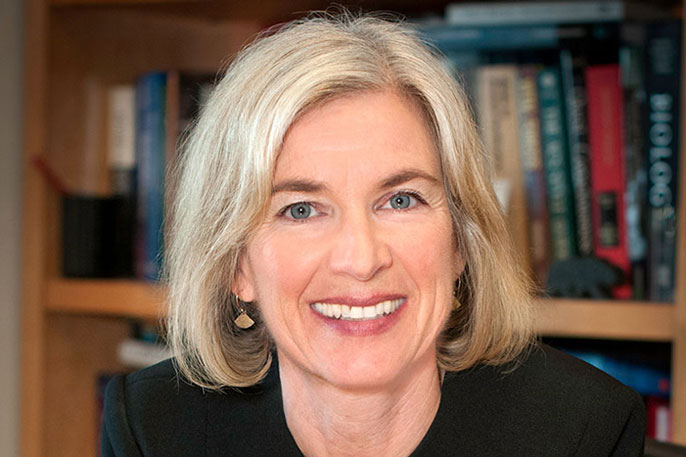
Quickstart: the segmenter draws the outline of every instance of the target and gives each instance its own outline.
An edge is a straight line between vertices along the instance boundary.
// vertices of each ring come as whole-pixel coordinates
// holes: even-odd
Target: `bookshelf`
[[[26,52],[25,56],[23,272],[21,450],[22,457],[96,455],[97,429],[95,382],[97,374],[124,369],[115,358],[116,344],[128,335],[130,319],[157,320],[164,312],[164,288],[131,280],[78,280],[60,278],[59,197],[30,162],[37,156],[46,161],[71,189],[105,192],[99,183],[107,181],[96,170],[102,170],[100,145],[90,142],[83,128],[93,115],[85,109],[88,87],[101,88],[111,84],[130,81],[143,71],[164,67],[213,72],[226,63],[226,58],[265,25],[295,17],[293,12],[327,7],[327,3],[319,0],[244,2],[204,0],[27,0],[25,7]],[[673,342],[673,382],[674,440],[686,444],[686,284],[678,281],[675,304],[539,299],[538,332],[547,336]],[[414,2],[409,0],[361,1],[365,9],[387,9],[409,13],[434,8],[440,12],[447,1]],[[686,198],[680,198],[677,277],[686,278]],[[686,195],[686,174],[682,165],[680,196]],[[686,156],[684,141],[680,157]]]

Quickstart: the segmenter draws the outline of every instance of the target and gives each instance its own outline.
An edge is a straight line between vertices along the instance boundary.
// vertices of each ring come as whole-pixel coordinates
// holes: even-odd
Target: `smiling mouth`
[[[376,319],[394,313],[404,302],[405,298],[397,298],[399,299],[386,300],[371,306],[352,306],[343,304],[313,303],[311,306],[313,310],[322,315],[330,318],[351,321],[364,321]]]

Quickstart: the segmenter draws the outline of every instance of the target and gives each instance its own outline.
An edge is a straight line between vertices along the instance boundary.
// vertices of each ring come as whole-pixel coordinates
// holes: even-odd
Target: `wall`
[[[0,456],[9,457],[19,456],[19,325],[20,321],[19,304],[20,276],[21,160],[22,40],[22,0],[0,0],[0,81]]]

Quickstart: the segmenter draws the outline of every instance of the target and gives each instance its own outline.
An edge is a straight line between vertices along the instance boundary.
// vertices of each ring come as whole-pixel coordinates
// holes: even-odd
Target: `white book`
[[[108,91],[108,118],[107,161],[111,180],[110,187],[115,194],[130,194],[133,184],[131,174],[136,165],[135,142],[135,89],[132,85],[120,85],[112,86]]]
[[[162,344],[143,341],[135,339],[125,339],[119,343],[117,350],[118,360],[124,365],[134,368],[141,368],[155,364],[164,360],[172,356],[171,350],[166,346]]]
[[[562,23],[568,24],[581,23],[616,22],[634,17],[647,18],[659,18],[667,15],[656,7],[618,0],[589,0],[587,1],[543,1],[513,2],[453,3],[446,7],[445,18],[447,23],[452,25],[469,26],[485,25],[489,26],[508,25],[525,25],[551,23],[555,24]]]

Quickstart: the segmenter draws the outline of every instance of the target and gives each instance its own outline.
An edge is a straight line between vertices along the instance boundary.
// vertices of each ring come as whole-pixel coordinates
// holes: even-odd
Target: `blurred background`
[[[23,6],[21,0],[3,0],[0,4],[0,86],[0,360],[0,455],[10,457],[19,456],[19,380],[20,270],[21,185],[22,179],[21,159],[22,111],[22,62]]]
[[[161,326],[165,288],[158,280],[163,251],[164,172],[174,161],[178,146],[231,57],[260,30],[329,5],[327,1],[127,0],[0,0],[0,301],[0,456],[96,456],[103,387],[113,373],[127,372],[168,357]],[[590,362],[643,394],[648,412],[648,437],[686,444],[686,280],[686,243],[683,122],[682,109],[683,2],[679,0],[642,1],[594,0],[511,2],[429,0],[361,0],[338,3],[367,11],[383,10],[401,13],[445,56],[444,64],[462,81],[469,95],[486,148],[494,158],[496,188],[521,257],[537,285],[538,334],[544,340]]]

